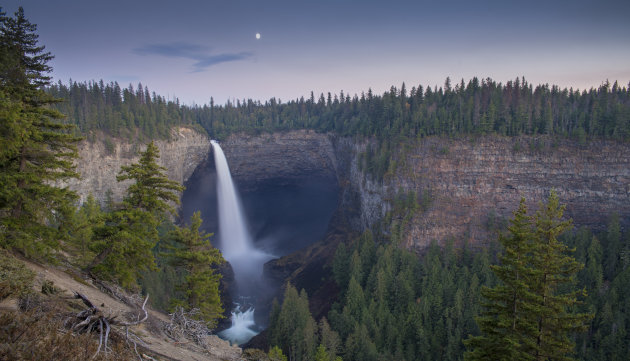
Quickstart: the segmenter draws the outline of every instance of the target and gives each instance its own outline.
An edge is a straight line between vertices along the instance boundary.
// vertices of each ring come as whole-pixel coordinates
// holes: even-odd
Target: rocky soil
[[[220,339],[216,336],[210,335],[205,339],[210,349],[204,349],[189,342],[175,342],[163,333],[160,326],[169,321],[169,316],[149,309],[149,317],[147,321],[137,326],[131,326],[130,331],[139,336],[143,344],[141,349],[154,355],[160,360],[226,361],[231,360],[240,360],[241,348],[230,346],[229,342]],[[130,314],[137,314],[138,310],[102,291],[96,287],[88,280],[84,280],[73,270],[66,270],[60,267],[45,266],[29,261],[23,261],[27,266],[37,274],[35,289],[41,289],[41,284],[45,281],[51,282],[59,291],[61,295],[72,297],[76,291],[84,295],[94,304],[100,308],[104,315],[108,317],[117,316],[118,320],[124,319]],[[5,309],[12,307],[9,305],[3,305]]]

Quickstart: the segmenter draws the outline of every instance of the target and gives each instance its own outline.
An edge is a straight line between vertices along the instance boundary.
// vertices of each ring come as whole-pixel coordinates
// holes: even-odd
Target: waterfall
[[[260,287],[264,287],[261,281],[262,267],[272,256],[255,248],[247,224],[238,195],[233,183],[226,158],[219,144],[215,141],[211,141],[213,150],[217,175],[218,213],[219,223],[219,240],[224,258],[231,264],[238,290],[237,299],[246,300],[255,295]],[[239,305],[232,313],[232,326],[228,329],[221,332],[220,336],[238,344],[246,342],[257,333],[250,328],[254,326],[254,309],[252,304],[246,311],[241,311]]]
[[[226,158],[218,142],[212,141],[217,177],[218,213],[220,236],[220,240],[224,257],[229,261],[249,254],[254,248],[247,227],[241,204],[236,192]]]

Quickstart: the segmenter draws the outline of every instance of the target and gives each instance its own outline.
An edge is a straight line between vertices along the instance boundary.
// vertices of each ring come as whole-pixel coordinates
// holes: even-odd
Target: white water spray
[[[254,315],[254,310],[252,307],[246,311],[241,311],[239,306],[232,313],[231,319],[232,325],[231,327],[221,332],[219,335],[235,344],[241,344],[248,341],[258,333],[249,328],[255,326]]]
[[[273,257],[255,248],[243,213],[241,204],[232,180],[228,164],[222,149],[216,141],[212,142],[217,178],[218,212],[221,250],[225,259],[231,264],[240,297],[255,294],[255,288],[261,286],[262,265]],[[241,313],[239,305],[232,313],[232,326],[219,335],[235,343],[242,344],[258,333],[249,328],[255,325],[253,307]]]

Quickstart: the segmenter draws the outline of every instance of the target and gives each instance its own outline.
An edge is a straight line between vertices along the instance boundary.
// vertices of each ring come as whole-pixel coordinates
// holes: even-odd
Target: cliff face
[[[83,202],[91,192],[101,203],[105,200],[107,191],[111,190],[114,201],[121,200],[130,182],[117,182],[116,178],[121,166],[137,162],[139,158],[138,153],[145,150],[145,144],[131,143],[124,140],[98,140],[92,143],[85,140],[79,144],[79,159],[76,163],[78,171],[81,175],[81,179],[68,182],[69,187],[78,193]],[[206,136],[187,128],[181,128],[174,130],[170,141],[159,140],[154,142],[160,150],[159,164],[167,168],[168,177],[183,184],[191,175],[197,166],[207,158],[210,146],[210,141]]]
[[[433,240],[442,241],[453,237],[456,241],[483,242],[494,236],[496,227],[510,218],[521,197],[526,197],[532,215],[539,201],[547,199],[550,189],[555,189],[566,208],[566,216],[573,218],[575,225],[599,228],[605,225],[613,211],[619,213],[622,220],[630,218],[630,144],[611,141],[596,141],[581,145],[571,140],[542,137],[522,137],[514,138],[491,136],[457,139],[429,137],[407,144],[394,153],[398,166],[394,175],[386,175],[384,181],[374,181],[360,171],[358,165],[359,154],[365,151],[368,142],[305,131],[256,136],[232,136],[222,144],[234,177],[241,186],[253,188],[264,182],[298,182],[309,177],[324,177],[337,182],[341,189],[340,207],[354,229],[361,230],[371,226],[389,210],[389,202],[399,190],[413,191],[429,200],[427,209],[414,217],[406,233],[407,248],[422,249]]]
[[[250,189],[267,182],[275,182],[296,183],[311,177],[318,177],[336,180],[338,171],[337,158],[330,136],[309,131],[293,131],[282,133],[264,134],[259,136],[233,135],[224,141],[220,143],[228,161],[233,178],[243,188]]]
[[[523,195],[528,201],[530,210],[536,209],[537,202],[545,199],[552,188],[556,190],[562,203],[567,205],[566,214],[578,226],[600,227],[606,223],[612,212],[617,212],[626,222],[630,217],[630,144],[610,141],[597,141],[581,145],[569,140],[556,140],[546,137],[526,137],[512,138],[491,136],[462,139],[430,137],[407,144],[394,154],[398,165],[395,174],[386,176],[382,182],[372,180],[359,170],[357,161],[369,142],[308,131],[293,131],[255,136],[233,135],[221,143],[236,183],[248,192],[267,185],[297,184],[315,178],[336,184],[340,188],[339,209],[354,229],[361,230],[374,224],[389,208],[388,201],[400,190],[412,190],[430,200],[427,209],[414,217],[406,233],[406,247],[422,249],[432,241],[453,238],[459,241],[482,242],[493,236],[493,226],[507,220]],[[127,185],[116,182],[115,177],[121,166],[138,160],[137,152],[143,149],[142,145],[125,142],[115,142],[113,152],[108,152],[104,142],[82,143],[80,147],[81,159],[77,166],[84,179],[70,185],[84,198],[91,192],[102,201],[110,188],[116,200],[121,199]],[[208,158],[210,143],[208,138],[184,127],[177,131],[170,142],[162,141],[156,142],[161,152],[160,163],[168,169],[169,177],[183,183],[200,163],[213,168],[212,157]]]
[[[440,138],[426,138],[414,145],[409,152],[399,158],[403,162],[396,175],[389,180],[383,190],[405,189],[427,194],[432,201],[427,211],[416,215],[411,223],[405,244],[411,248],[425,248],[433,239],[442,240],[452,237],[461,241],[480,242],[493,235],[492,225],[511,217],[518,204],[520,197],[525,197],[532,215],[538,202],[547,198],[550,190],[555,188],[562,203],[566,205],[566,216],[573,218],[575,225],[599,228],[607,222],[612,212],[616,212],[626,221],[630,215],[630,144],[607,141],[601,141],[580,145],[568,140],[554,140],[546,137],[532,138],[481,137],[483,138],[453,140]]]

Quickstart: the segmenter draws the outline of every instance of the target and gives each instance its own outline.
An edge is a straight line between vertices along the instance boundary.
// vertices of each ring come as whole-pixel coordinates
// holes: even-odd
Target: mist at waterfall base
[[[227,242],[235,239],[234,234],[242,234],[241,229],[232,230],[230,225],[223,225],[217,211],[219,198],[226,195],[216,190],[220,178],[217,173],[219,165],[212,155],[203,166],[198,167],[187,183],[182,199],[182,220],[188,220],[194,211],[201,210],[204,221],[202,228],[206,231],[215,233],[211,240],[215,246],[219,247],[232,267],[237,287],[230,292],[235,304],[233,309],[228,303],[223,306],[233,310],[232,326],[220,333],[221,336],[241,345],[265,327],[272,298],[278,295],[280,282],[265,278],[262,274],[263,264],[272,256],[279,257],[303,248],[320,239],[325,235],[329,222],[337,206],[338,187],[335,180],[315,175],[298,175],[293,179],[269,178],[261,182],[257,181],[236,192],[235,197],[240,191],[245,231],[245,236],[239,236],[241,240],[245,239],[250,246],[246,252],[239,252],[242,246],[237,239],[236,247],[230,247]],[[238,178],[234,185],[239,188]]]

